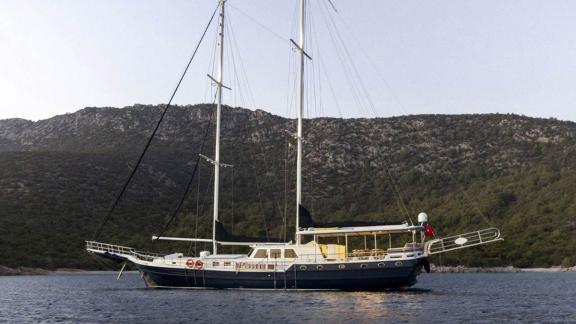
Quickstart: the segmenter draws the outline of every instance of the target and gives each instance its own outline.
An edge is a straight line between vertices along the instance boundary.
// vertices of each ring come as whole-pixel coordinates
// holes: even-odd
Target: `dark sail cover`
[[[299,204],[299,228],[320,228],[343,227],[352,227],[373,226],[396,225],[401,225],[406,222],[393,222],[371,221],[357,221],[335,222],[321,223],[313,221],[311,214],[306,208]]]
[[[224,226],[221,222],[217,220],[215,224],[215,232],[216,240],[222,242],[269,242],[276,243],[274,242],[282,243],[281,239],[272,238],[268,240],[266,239],[250,237],[242,236],[235,236],[227,232]]]

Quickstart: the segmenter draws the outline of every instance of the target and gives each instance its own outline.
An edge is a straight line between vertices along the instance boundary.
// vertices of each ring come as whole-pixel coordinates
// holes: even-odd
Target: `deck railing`
[[[138,251],[133,248],[124,246],[98,242],[94,241],[86,241],[86,250],[91,252],[103,254],[107,253],[121,257],[126,257],[131,256],[141,260],[150,261],[156,258],[162,257],[162,255],[156,253],[148,252]]]
[[[500,236],[500,231],[496,228],[490,228],[481,230],[443,238],[432,240],[426,243],[426,250],[429,255],[437,254],[469,247],[479,245],[490,243],[503,240]]]

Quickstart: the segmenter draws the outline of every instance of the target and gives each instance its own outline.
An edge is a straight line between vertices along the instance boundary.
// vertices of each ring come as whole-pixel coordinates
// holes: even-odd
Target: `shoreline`
[[[499,267],[478,267],[456,266],[437,266],[431,263],[431,273],[509,273],[532,272],[543,272],[547,273],[568,272],[576,272],[576,266],[567,268],[558,266],[554,266],[546,268],[518,268],[513,266]],[[0,276],[19,276],[42,275],[63,275],[86,274],[104,274],[115,273],[118,271],[102,270],[90,270],[70,268],[58,268],[55,270],[48,270],[40,268],[25,267],[21,266],[21,267],[12,268],[0,265]],[[135,273],[138,271],[125,271],[125,273]]]
[[[456,266],[437,266],[431,263],[431,273],[509,273],[532,272],[544,272],[548,273],[555,272],[576,272],[576,266],[571,267],[567,268],[565,267],[555,266],[544,268],[541,267],[537,268],[518,268],[513,266],[497,267],[478,267]]]

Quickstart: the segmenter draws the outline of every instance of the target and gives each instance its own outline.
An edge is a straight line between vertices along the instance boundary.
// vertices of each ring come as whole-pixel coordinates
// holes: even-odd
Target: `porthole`
[[[338,266],[338,270],[339,268],[341,270],[346,268],[346,265],[344,264],[339,264]]]
[[[378,267],[385,267],[385,264],[381,262],[379,264],[378,262]]]
[[[322,270],[323,268],[323,266],[321,265],[317,265],[316,269],[318,270]]]
[[[395,266],[402,266],[403,262],[402,264],[402,261],[397,261],[396,263],[395,261]]]
[[[301,265],[303,266],[300,266],[300,270],[304,271],[308,269],[307,268],[305,265]]]
[[[365,269],[369,266],[366,264],[361,264],[360,267],[364,269]]]

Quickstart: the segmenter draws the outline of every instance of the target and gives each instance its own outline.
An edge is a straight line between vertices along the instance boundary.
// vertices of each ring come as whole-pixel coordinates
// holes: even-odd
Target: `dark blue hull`
[[[222,289],[235,288],[258,289],[327,289],[350,290],[371,290],[390,289],[408,287],[414,285],[426,259],[417,260],[389,261],[373,261],[362,263],[328,264],[318,264],[296,265],[291,267],[286,271],[255,272],[226,270],[227,271],[209,270],[179,269],[139,265],[139,269],[146,284],[149,288],[211,288]]]

